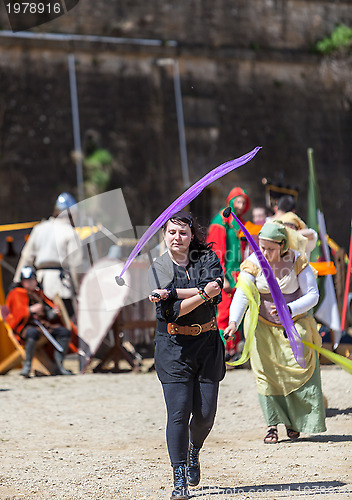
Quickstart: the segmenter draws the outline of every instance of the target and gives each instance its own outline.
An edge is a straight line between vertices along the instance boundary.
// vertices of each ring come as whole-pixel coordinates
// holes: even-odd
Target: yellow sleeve
[[[306,256],[301,254],[296,260],[294,264],[294,270],[297,276],[298,275],[309,265],[309,263],[307,259]]]
[[[251,260],[246,259],[246,260],[242,262],[240,266],[240,270],[243,271],[247,272],[255,277],[257,276],[260,270],[257,265],[250,261]]]

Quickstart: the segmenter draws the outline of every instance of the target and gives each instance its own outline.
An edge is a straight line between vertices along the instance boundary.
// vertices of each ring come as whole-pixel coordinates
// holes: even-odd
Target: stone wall
[[[176,40],[182,45],[215,47],[226,46],[244,48],[253,47],[271,49],[307,50],[320,38],[326,36],[338,23],[352,24],[351,5],[349,1],[331,0],[182,0],[175,2],[164,0],[155,0],[151,3],[140,0],[81,0],[78,5],[66,15],[38,28],[38,31],[57,32],[168,40]],[[4,29],[8,29],[5,14],[2,10],[0,19]]]
[[[256,159],[213,184],[196,202],[195,208],[202,212],[204,224],[222,206],[229,190],[235,183],[246,187],[254,203],[264,202],[263,177],[281,180],[300,189],[298,212],[305,218],[308,173],[307,148],[314,148],[317,173],[329,234],[347,248],[351,213],[351,116],[349,100],[344,98],[343,82],[336,81],[332,70],[321,71],[321,58],[309,50],[313,43],[330,32],[336,23],[352,21],[352,7],[348,2],[296,1],[190,1],[173,4],[161,0],[148,4],[136,0],[132,2],[104,1],[100,10],[91,0],[81,0],[80,4],[66,16],[38,28],[36,32],[62,32],[162,40],[162,44],[156,46],[113,40],[106,41],[72,40],[65,41],[35,40],[4,36],[0,38],[0,157],[1,223],[36,219],[49,214],[58,192],[74,189],[76,181],[75,165],[71,157],[73,146],[71,108],[67,58],[69,53],[75,53],[82,142],[93,129],[101,138],[101,146],[108,149],[115,158],[115,168],[109,188],[122,187],[134,224],[148,224],[183,190],[173,81],[173,65],[159,66],[160,59],[173,58],[178,60],[181,80],[190,178],[194,182],[216,165],[243,154],[259,145],[263,146]],[[2,11],[1,24],[8,30]],[[177,44],[167,44],[166,40],[176,40]]]

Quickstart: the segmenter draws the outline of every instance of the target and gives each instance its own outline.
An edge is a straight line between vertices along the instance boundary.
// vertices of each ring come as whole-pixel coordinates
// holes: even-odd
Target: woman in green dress
[[[281,324],[264,274],[254,253],[242,263],[240,276],[242,281],[257,289],[260,297],[259,314],[251,351],[251,365],[256,378],[259,400],[268,428],[263,442],[268,443],[278,443],[278,434],[277,425],[281,423],[286,426],[287,436],[291,439],[298,439],[300,432],[311,433],[325,432],[325,410],[321,388],[320,367],[317,353],[304,345],[305,368],[301,367],[295,359],[285,331]],[[294,249],[294,232],[278,222],[266,222],[259,234],[259,247],[272,268],[301,339],[320,346],[321,340],[314,318],[308,311],[318,302],[319,295],[315,276],[304,254]],[[239,287],[234,296],[230,309],[229,325],[224,333],[228,335],[234,335],[248,307],[248,296]],[[251,319],[249,313],[245,316],[244,328],[246,336]]]

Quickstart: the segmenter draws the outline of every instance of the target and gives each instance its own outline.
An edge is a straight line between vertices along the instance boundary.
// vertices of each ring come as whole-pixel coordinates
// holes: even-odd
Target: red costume
[[[217,254],[225,274],[232,291],[222,292],[222,300],[218,306],[217,322],[221,335],[228,325],[229,313],[229,309],[235,289],[237,277],[240,271],[240,265],[243,260],[243,254],[245,243],[241,241],[239,236],[240,228],[231,215],[226,220],[223,216],[224,207],[213,219],[209,227],[207,241],[213,243],[212,250]],[[232,211],[236,213],[233,202],[236,197],[241,196],[245,199],[246,203],[242,215],[237,216],[241,222],[245,223],[241,216],[248,211],[250,206],[250,201],[246,191],[239,187],[235,187],[230,192],[226,201],[226,207],[230,206]],[[227,341],[226,347],[228,352],[235,349],[240,339],[240,333],[236,331],[236,339]]]
[[[57,306],[48,298],[44,294],[40,288],[32,292],[28,292],[25,288],[18,286],[10,291],[6,298],[6,304],[7,310],[4,318],[17,336],[20,341],[21,339],[21,334],[26,325],[30,323],[31,313],[29,308],[32,303],[41,302],[53,309]],[[39,320],[49,331],[55,326],[61,325],[62,321],[59,319],[54,323],[50,322],[43,317],[37,315],[33,315],[34,318]],[[77,346],[77,328],[71,321],[71,333],[74,337],[73,341]],[[77,348],[71,341],[70,346],[71,351],[77,352]]]

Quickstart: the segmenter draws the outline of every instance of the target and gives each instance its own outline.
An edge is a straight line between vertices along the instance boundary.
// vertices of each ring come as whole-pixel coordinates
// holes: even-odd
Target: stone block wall
[[[181,45],[217,47],[225,46],[243,48],[307,50],[320,38],[325,36],[339,23],[352,24],[351,6],[349,1],[331,0],[182,0],[175,2],[164,0],[155,0],[151,3],[140,0],[81,0],[77,6],[65,15],[47,24],[38,27],[36,31],[68,33],[168,40],[177,40]],[[9,29],[5,11],[1,10],[0,19],[3,29]]]
[[[101,146],[109,150],[114,158],[114,170],[109,188],[122,187],[132,220],[137,225],[148,224],[183,191],[172,65],[159,66],[160,59],[173,58],[179,63],[190,179],[193,183],[215,166],[249,151],[257,145],[264,146],[255,160],[215,183],[201,196],[194,206],[200,210],[204,223],[221,207],[230,188],[238,183],[246,188],[255,204],[264,202],[263,176],[282,181],[300,189],[298,212],[305,218],[308,173],[307,148],[314,148],[317,172],[329,234],[347,248],[349,235],[351,175],[351,120],[350,101],[344,97],[344,83],[335,80],[332,70],[322,71],[322,59],[311,51],[312,44],[330,32],[337,23],[352,23],[352,6],[347,2],[250,0],[234,1],[206,0],[171,3],[159,0],[152,2],[106,0],[100,3],[82,0],[78,6],[65,16],[32,31],[38,33],[51,32],[136,38],[162,40],[160,45],[81,40],[30,40],[19,37],[0,37],[0,188],[1,223],[38,219],[49,214],[58,192],[75,189],[76,181],[75,165],[71,157],[73,146],[71,107],[67,58],[69,53],[75,53],[82,144],[92,129],[100,138]],[[0,21],[3,28],[8,29],[6,18],[1,10]],[[178,44],[166,44],[166,40],[175,40]]]

